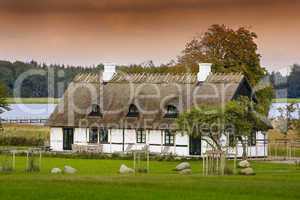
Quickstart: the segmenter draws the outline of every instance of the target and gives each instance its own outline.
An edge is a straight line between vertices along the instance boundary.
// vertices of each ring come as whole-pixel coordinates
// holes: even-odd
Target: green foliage
[[[1,81],[0,84],[0,115],[2,112],[1,108],[2,108],[6,109],[7,107],[7,90],[5,86]]]
[[[265,116],[268,116],[269,111],[272,103],[272,101],[274,97],[274,90],[272,86],[267,86],[269,87],[264,87],[264,88],[257,91],[256,92],[255,94],[258,102],[259,103],[255,105],[255,110],[261,114]]]
[[[244,137],[249,135],[254,131],[259,130],[263,130],[266,128],[264,124],[259,117],[254,109],[255,107],[248,97],[242,96],[237,99],[230,101],[227,103],[224,110],[220,107],[216,106],[203,106],[199,108],[194,108],[189,111],[183,113],[178,117],[177,122],[178,128],[186,132],[190,135],[196,137],[200,137],[204,140],[206,136],[212,141],[205,140],[213,147],[221,148],[220,138],[223,133],[234,135],[238,140],[244,143]]]
[[[299,65],[296,64],[291,67],[291,71],[287,79],[287,89],[288,97],[291,98],[299,98],[300,96],[300,79],[299,81],[300,73],[300,65]]]
[[[212,106],[203,106],[198,108],[193,108],[192,110],[182,113],[177,119],[177,124],[180,129],[186,131],[190,135],[196,138],[201,138],[205,140],[213,147],[220,149],[221,147],[219,140],[222,134],[224,127],[224,113],[220,107]],[[207,140],[206,138],[207,137],[211,140]]]
[[[208,62],[213,63],[213,72],[241,72],[245,75],[252,85],[254,85],[266,74],[266,70],[260,66],[260,56],[257,52],[257,44],[254,42],[258,35],[243,27],[241,27],[236,30],[230,28],[224,25],[218,25],[214,24],[203,35],[195,37],[193,40],[186,44],[183,54],[179,59],[179,63],[183,65],[192,66],[196,69],[192,70],[193,71],[197,70],[197,65],[200,62]]]
[[[8,96],[13,96],[13,92],[15,85],[15,81],[23,74],[27,72],[33,72],[33,75],[27,76],[23,82],[21,88],[21,97],[59,97],[63,95],[64,90],[75,76],[80,73],[94,72],[100,69],[96,68],[76,66],[54,65],[39,64],[34,61],[28,63],[17,61],[16,62],[0,61],[0,81],[4,83],[7,88]],[[53,88],[53,93],[52,91],[47,88]],[[59,89],[62,85],[64,89]],[[48,76],[50,78],[48,81]]]
[[[292,102],[292,103],[287,104],[283,107],[278,108],[278,110],[280,113],[279,122],[278,120],[277,126],[276,128],[283,133],[286,137],[290,130],[295,130],[298,134],[300,131],[300,124],[299,119],[294,119],[292,115],[294,112],[298,110],[299,112],[299,107],[297,103]]]

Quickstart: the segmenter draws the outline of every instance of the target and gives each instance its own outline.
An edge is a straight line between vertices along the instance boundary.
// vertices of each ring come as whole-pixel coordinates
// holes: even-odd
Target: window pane
[[[174,143],[174,134],[170,132],[172,131],[168,130],[165,130],[165,145],[173,145]]]
[[[105,128],[101,128],[99,134],[99,139],[100,143],[107,143],[108,141],[108,130]]]
[[[98,129],[96,128],[92,128],[91,130],[90,128],[89,141],[91,143],[97,143],[98,141]]]
[[[146,134],[144,130],[136,130],[136,133],[137,143],[145,143],[146,141]]]

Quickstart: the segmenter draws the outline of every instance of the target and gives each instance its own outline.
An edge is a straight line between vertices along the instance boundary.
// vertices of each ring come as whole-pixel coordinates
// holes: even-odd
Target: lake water
[[[41,119],[46,120],[50,117],[51,113],[55,110],[56,104],[13,104],[9,106],[11,110],[5,112],[0,115],[1,118],[5,120],[18,120],[25,119],[23,120],[30,119]],[[269,114],[269,118],[275,118],[280,116],[280,111],[279,113],[278,108],[283,107],[287,105],[286,103],[273,103],[270,110]],[[292,114],[294,118],[299,118],[299,110]],[[300,103],[298,105],[300,108]]]

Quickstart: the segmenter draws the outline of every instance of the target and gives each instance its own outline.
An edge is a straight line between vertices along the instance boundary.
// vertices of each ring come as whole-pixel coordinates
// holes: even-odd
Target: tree
[[[189,135],[195,138],[200,138],[208,143],[212,148],[216,149],[221,150],[222,147],[220,139],[222,135],[223,131],[224,114],[221,108],[216,106],[203,106],[194,108],[189,111],[182,113],[177,119],[177,124],[179,128],[184,131]]]
[[[288,98],[299,98],[300,96],[300,79],[299,81],[300,73],[300,65],[294,64],[291,69],[291,72],[288,77],[288,89],[287,87]]]
[[[7,109],[7,105],[8,107],[6,96],[7,98],[7,92],[6,88],[4,84],[0,82],[0,113],[4,112],[3,111],[3,109]]]
[[[7,106],[8,106],[6,98],[7,96],[7,92],[6,88],[4,84],[0,82],[0,114],[5,110],[9,109],[8,108]],[[0,129],[2,129],[1,118],[0,120]]]
[[[287,135],[289,130],[293,129],[294,125],[294,120],[293,116],[292,116],[294,112],[298,109],[298,107],[296,103],[289,103],[282,107],[278,108],[278,110],[280,113],[280,114],[279,120],[281,121],[279,126],[278,127],[281,132],[285,135],[285,138]]]
[[[178,127],[189,135],[193,137],[197,137],[202,139],[206,141],[211,147],[222,151],[222,147],[221,135],[230,135],[236,138],[234,145],[238,141],[242,143],[243,149],[243,157],[246,157],[246,138],[250,136],[253,131],[260,130],[267,130],[268,127],[264,124],[256,114],[252,103],[248,97],[242,96],[237,99],[230,101],[225,105],[225,110],[218,106],[203,106],[199,108],[194,108],[189,111],[183,113],[178,117],[177,122]]]
[[[237,99],[238,100],[233,100],[227,103],[226,106],[225,111],[225,115],[227,126],[233,127],[233,133],[230,133],[236,138],[235,143],[239,141],[242,145],[243,149],[243,156],[245,159],[246,155],[246,142],[248,141],[245,139],[251,135],[251,133],[258,131],[256,130],[266,130],[269,128],[268,127],[260,118],[255,109],[256,108],[256,104],[249,99],[248,97],[242,96]]]
[[[213,63],[213,72],[241,72],[245,75],[252,85],[254,85],[266,74],[266,70],[260,66],[260,54],[257,53],[257,44],[254,42],[258,35],[243,27],[241,27],[236,30],[230,28],[224,25],[212,25],[203,35],[197,36],[191,41],[187,43],[185,48],[182,53],[183,55],[179,57],[179,63],[188,66],[193,66],[192,71],[197,71],[197,64],[200,62],[208,62]]]

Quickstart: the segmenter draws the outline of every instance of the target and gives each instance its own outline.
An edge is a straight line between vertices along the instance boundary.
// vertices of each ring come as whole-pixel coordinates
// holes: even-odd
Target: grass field
[[[3,127],[4,131],[2,132],[0,132],[0,136],[17,137],[36,138],[42,138],[46,140],[49,140],[49,136],[50,132],[49,128],[41,125],[34,125],[16,124],[3,124]]]
[[[300,103],[300,98],[280,98],[276,99],[273,99],[272,102],[275,103]]]
[[[248,177],[236,175],[219,177],[215,176],[207,177],[203,177],[201,173],[201,161],[190,161],[193,171],[193,175],[180,175],[171,170],[179,163],[174,161],[166,162],[150,161],[150,174],[134,175],[120,175],[117,173],[119,166],[123,163],[131,165],[131,161],[113,160],[87,160],[73,159],[43,158],[42,169],[41,173],[35,173],[31,174],[23,172],[25,165],[25,159],[17,156],[17,172],[10,174],[0,174],[0,199],[11,200],[19,200],[78,199],[82,200],[91,199],[130,199],[134,200],[146,199],[185,200],[202,199],[209,200],[220,199],[225,200],[229,199],[248,200],[259,199],[268,200],[268,199],[277,200],[282,199],[287,200],[300,199],[300,171],[291,165],[254,162],[252,164],[257,174],[253,176]],[[52,167],[58,167],[62,168],[65,165],[70,165],[78,169],[78,173],[73,175],[51,175],[49,172]]]
[[[8,104],[15,104],[19,103],[24,104],[46,104],[51,103],[52,105],[52,103],[56,104],[58,103],[60,99],[58,98],[8,98],[7,100]]]

